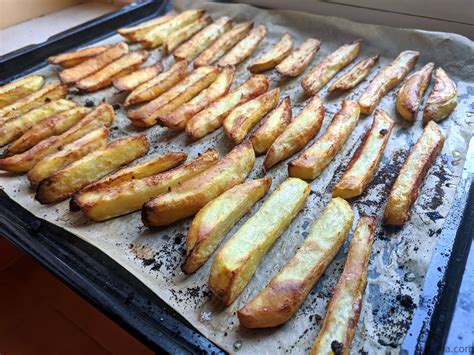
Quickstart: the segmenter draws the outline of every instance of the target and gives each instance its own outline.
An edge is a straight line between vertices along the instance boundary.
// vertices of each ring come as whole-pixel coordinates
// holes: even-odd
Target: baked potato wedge
[[[66,145],[60,150],[43,158],[28,172],[27,176],[30,182],[33,186],[37,186],[41,181],[83,157],[106,146],[109,133],[108,127],[102,126],[86,134],[82,137]]]
[[[75,66],[64,70],[59,73],[59,76],[62,82],[66,84],[73,84],[95,73],[115,61],[129,52],[129,48],[127,44],[120,42],[101,53]]]
[[[53,136],[41,142],[23,153],[0,159],[0,170],[3,170],[18,173],[25,173],[35,166],[34,165],[46,156],[60,150],[63,146],[76,140],[83,136],[87,133],[103,125],[110,126],[114,119],[114,111],[111,105],[105,103],[100,105],[93,111],[67,131],[58,136]]]
[[[263,75],[256,75],[249,79],[234,90],[223,97],[212,103],[207,107],[192,117],[186,124],[186,133],[189,139],[193,140],[197,140],[212,132],[220,127],[224,120],[235,107],[266,92],[269,86],[269,81],[267,77]]]
[[[322,102],[319,96],[315,96],[307,101],[306,105],[299,114],[275,140],[268,150],[263,164],[265,169],[269,169],[279,162],[289,157],[300,150],[319,132],[324,118],[325,110]]]
[[[110,142],[104,147],[89,154],[76,161],[43,180],[39,184],[35,197],[41,204],[49,204],[59,202],[71,196],[77,191],[110,173],[119,167],[129,163],[134,160],[146,154],[149,149],[149,144],[147,138],[143,134],[138,136],[121,138]]]
[[[93,110],[80,106],[75,107],[51,116],[34,125],[8,147],[5,155],[11,155],[21,153],[29,149],[42,141],[52,136],[61,134],[70,128]]]
[[[250,140],[257,155],[265,154],[276,139],[287,127],[290,124],[292,116],[291,107],[291,102],[289,97],[285,97],[275,109],[274,109],[263,119],[262,123],[251,136]]]
[[[453,112],[457,105],[457,89],[455,83],[453,82],[442,68],[437,68],[434,73],[435,83],[433,88],[426,102],[423,114],[423,123],[426,124],[431,120],[438,122],[449,116]]]
[[[20,116],[8,120],[0,125],[0,147],[11,142],[20,136],[30,128],[42,121],[48,117],[73,108],[77,105],[74,102],[63,99],[59,99],[47,103]]]
[[[163,40],[163,48],[166,54],[170,54],[184,42],[213,22],[212,18],[209,16],[205,16],[198,19],[198,20],[175,32]]]
[[[333,197],[350,198],[361,195],[364,191],[371,179],[380,161],[394,125],[394,121],[390,117],[385,111],[378,109],[375,113],[372,125],[371,130],[367,132],[359,146],[352,157],[343,175],[340,180],[334,187],[332,193]]]
[[[236,44],[241,40],[249,33],[253,26],[253,23],[241,23],[222,35],[196,58],[194,62],[194,66],[197,67],[211,65],[216,62]]]
[[[244,143],[234,148],[216,164],[198,175],[186,181],[164,194],[150,200],[143,205],[142,212],[142,220],[145,226],[150,227],[154,227],[165,226],[173,223],[178,220],[194,215],[209,202],[231,188],[243,182],[253,168],[255,161],[255,155],[250,143]]]
[[[444,145],[445,137],[435,122],[431,121],[425,127],[422,134],[412,149],[409,155],[401,169],[397,178],[390,192],[387,204],[384,211],[383,222],[386,225],[390,225],[401,226],[407,222],[410,217],[410,211],[411,207],[416,200],[423,181],[429,169]]]
[[[147,21],[136,26],[125,28],[121,28],[117,30],[119,34],[131,42],[137,42],[141,40],[146,33],[152,29],[161,25],[169,21],[175,17],[171,15],[165,15],[160,17]]]
[[[280,96],[280,88],[276,88],[261,95],[254,99],[242,104],[234,109],[225,119],[223,124],[224,132],[233,142],[236,145],[240,144],[245,138],[250,131],[262,118],[278,104]]]
[[[207,48],[220,36],[232,28],[232,18],[225,16],[223,16],[196,34],[190,39],[178,47],[173,53],[175,60],[186,60],[190,62],[196,58],[201,53]]]
[[[146,51],[137,51],[128,53],[91,75],[78,81],[75,85],[80,89],[89,92],[97,91],[106,87],[110,86],[115,78],[118,78],[133,72],[137,70],[139,66],[145,62],[150,54]]]
[[[159,75],[163,70],[163,66],[160,60],[155,64],[137,70],[127,75],[113,79],[113,84],[116,89],[120,91],[131,91],[133,90],[142,84],[149,81]]]
[[[38,90],[43,86],[44,82],[44,77],[36,75],[32,75],[11,82],[7,84],[0,87],[0,108],[7,106],[13,103],[21,98],[30,94]]]
[[[219,69],[215,66],[207,66],[195,69],[191,74],[175,86],[155,99],[136,110],[128,114],[128,117],[131,121],[133,125],[140,127],[150,127],[156,124],[159,117],[163,116],[179,107],[181,105],[189,101],[213,83],[219,74]]]
[[[434,68],[434,63],[428,63],[421,69],[408,77],[399,90],[396,101],[396,107],[397,111],[404,120],[410,123],[414,122],[420,106],[422,98],[430,82],[432,72]]]
[[[194,9],[192,10],[185,11],[160,25],[154,27],[145,33],[139,40],[140,44],[147,48],[154,48],[162,45],[165,39],[177,31],[196,21],[201,18],[205,14],[205,10],[201,9]]]
[[[238,43],[223,56],[217,63],[221,67],[232,65],[230,66],[235,66],[239,64],[251,56],[255,51],[259,45],[266,35],[266,28],[262,25],[260,25],[255,27]]]
[[[171,170],[162,173],[139,179],[126,181],[116,186],[102,189],[75,193],[74,198],[74,204],[79,206],[82,211],[92,220],[97,222],[123,215],[139,210],[146,201],[154,197],[166,192],[171,188],[199,174],[213,165],[216,164],[219,158],[217,151],[213,150],[209,150],[200,156]]]
[[[276,70],[280,75],[284,76],[295,77],[301,74],[310,63],[319,49],[322,42],[312,38],[307,38],[301,45],[301,46],[285,59],[280,63],[276,66]]]
[[[289,176],[312,180],[319,176],[340,150],[353,130],[357,123],[360,115],[360,109],[358,105],[355,101],[343,100],[341,109],[337,112],[327,130],[317,139],[315,143],[304,151],[295,159],[288,163],[288,168]]]
[[[225,67],[211,85],[196,96],[193,99],[172,111],[158,118],[158,123],[169,128],[179,130],[184,130],[188,121],[196,114],[209,106],[215,101],[226,95],[229,91],[234,77],[235,69],[234,67]]]
[[[80,49],[76,51],[59,54],[60,55],[51,56],[47,59],[48,63],[54,65],[59,65],[64,68],[69,68],[77,65],[103,52],[111,47],[110,45],[103,45],[101,46],[91,47]]]
[[[266,287],[246,305],[237,312],[238,317],[241,325],[247,328],[262,328],[275,327],[288,321],[300,307],[308,294],[332,261],[344,242],[352,226],[354,214],[350,205],[344,200],[340,198],[333,198],[316,221],[313,223],[305,240],[296,253],[272,279]]]
[[[251,217],[246,222],[218,252],[210,269],[209,288],[226,306],[231,305],[251,279],[264,255],[288,226],[302,208],[310,191],[310,185],[300,179],[290,178],[280,184],[262,205],[258,211]]]
[[[217,248],[234,224],[240,220],[250,209],[253,205],[267,193],[271,185],[272,177],[266,177],[261,179],[253,180],[235,186],[208,203],[198,212],[189,228],[186,238],[186,258],[182,266],[182,270],[187,274],[193,273],[203,265]]]
[[[328,89],[328,92],[337,91],[344,91],[352,89],[365,79],[376,62],[379,59],[380,55],[376,55],[371,57],[364,59],[360,61],[351,68],[348,72],[344,74],[335,81],[333,83]]]
[[[252,73],[259,73],[273,68],[289,56],[292,51],[294,43],[290,34],[286,32],[281,38],[271,49],[257,58],[248,66],[248,70]]]
[[[11,104],[0,109],[0,125],[12,118],[20,116],[53,100],[61,99],[65,98],[67,91],[67,86],[56,83],[46,85],[37,91],[23,97]]]
[[[372,113],[384,95],[398,85],[413,67],[416,63],[419,57],[420,53],[415,51],[402,51],[393,62],[381,70],[371,82],[359,98],[358,102],[362,113],[367,115]]]
[[[181,61],[176,63],[168,70],[159,74],[158,76],[140,85],[131,92],[127,97],[124,103],[125,106],[129,106],[135,104],[143,102],[150,101],[164,93],[186,77],[188,73],[187,69],[188,63],[184,61]]]
[[[358,55],[362,46],[362,40],[357,40],[349,44],[346,44],[338,48],[338,49],[327,56],[313,68],[310,71],[302,80],[301,84],[306,94],[312,96],[316,94],[340,71],[353,61]]]
[[[362,307],[362,301],[367,283],[367,272],[376,225],[375,219],[371,217],[361,217],[358,222],[354,235],[351,241],[346,261],[343,272],[335,288],[331,299],[327,307],[327,311],[320,332],[314,343],[310,352],[311,355],[328,354],[333,354],[337,348],[338,353],[348,355],[359,317]]]

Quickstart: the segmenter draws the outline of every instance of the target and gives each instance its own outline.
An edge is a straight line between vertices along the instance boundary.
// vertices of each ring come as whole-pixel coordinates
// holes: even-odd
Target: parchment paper
[[[286,32],[291,32],[297,48],[307,36],[322,40],[322,47],[310,67],[341,45],[361,37],[365,42],[359,59],[379,53],[381,58],[369,76],[369,80],[404,49],[418,50],[422,54],[416,70],[429,61],[442,66],[458,84],[459,104],[454,113],[440,125],[448,137],[443,150],[429,172],[418,199],[413,207],[411,220],[401,229],[378,228],[369,267],[369,281],[351,353],[397,353],[409,327],[415,306],[419,301],[425,274],[440,232],[451,205],[466,156],[467,147],[474,128],[473,86],[474,60],[473,42],[459,35],[399,29],[356,23],[341,19],[284,11],[261,10],[246,5],[198,4],[188,1],[177,1],[176,10],[180,11],[200,5],[214,17],[229,15],[238,21],[253,21],[267,26],[268,34],[252,58],[266,50]],[[90,222],[80,213],[70,213],[67,202],[44,207],[35,201],[26,178],[4,173],[0,174],[0,185],[10,197],[37,216],[59,225],[100,249],[122,265],[189,321],[204,335],[227,351],[253,354],[306,353],[318,333],[328,300],[342,270],[348,246],[348,240],[292,320],[277,329],[249,331],[239,327],[235,312],[259,292],[300,246],[310,226],[330,200],[332,187],[338,181],[362,136],[370,127],[373,117],[361,117],[360,121],[341,151],[322,174],[311,183],[312,190],[305,207],[266,255],[252,280],[234,304],[226,309],[211,295],[206,285],[212,258],[193,276],[185,276],[179,268],[183,258],[185,237],[190,219],[159,230],[149,230],[142,225],[139,212],[98,224]],[[360,213],[381,215],[391,186],[412,145],[422,132],[421,114],[412,127],[404,127],[395,111],[396,88],[384,98],[379,106],[391,114],[397,123],[378,169],[366,192],[361,197],[350,200],[356,215],[354,226]],[[149,155],[181,150],[188,152],[190,159],[210,147],[216,147],[223,155],[233,147],[221,129],[198,142],[187,144],[182,133],[175,133],[158,126],[146,131],[152,146]],[[294,117],[304,105],[305,98],[299,83],[302,76],[291,80],[281,79],[272,71],[268,71],[272,87],[281,86],[283,96],[291,96]],[[320,93],[326,105],[326,115],[320,134],[324,132],[344,98],[355,99],[368,84],[368,79],[348,94],[328,96],[325,88]],[[96,105],[103,100],[116,104],[122,104],[126,95],[110,88],[94,94],[82,95],[72,88],[70,98],[82,103],[92,99]],[[116,106],[117,119],[112,132],[113,138],[137,132],[125,117],[123,107]],[[274,179],[272,190],[287,177],[286,161],[268,172]],[[239,66],[233,88],[250,77],[246,68],[251,59]],[[57,68],[48,67],[37,72],[50,80],[57,80]],[[265,176],[261,156],[258,160],[249,178]],[[261,200],[229,233],[226,240],[261,206]],[[161,57],[161,50],[155,50],[149,62]],[[115,35],[102,43],[114,43],[121,39]],[[167,57],[165,64],[167,68],[173,60]]]

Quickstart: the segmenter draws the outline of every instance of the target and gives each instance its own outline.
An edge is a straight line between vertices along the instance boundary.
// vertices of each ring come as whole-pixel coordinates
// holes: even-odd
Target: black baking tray
[[[0,188],[0,234],[32,256],[50,271],[89,302],[156,352],[166,352],[174,354],[224,353],[221,349],[199,333],[182,317],[175,312],[135,277],[105,254],[79,238],[61,228],[34,216],[10,198]],[[423,294],[402,347],[402,354],[442,353],[448,332],[459,288],[473,235],[474,217],[474,207],[473,162],[468,161],[456,192],[453,205],[444,225],[431,263],[426,276]],[[171,8],[171,0],[143,0],[49,38],[46,42],[24,48],[0,57],[0,85],[27,74],[47,65],[46,57],[93,43],[115,34],[117,28],[134,24],[163,14]]]

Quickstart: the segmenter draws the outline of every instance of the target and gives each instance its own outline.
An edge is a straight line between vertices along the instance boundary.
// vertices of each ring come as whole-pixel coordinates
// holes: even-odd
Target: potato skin
[[[258,211],[250,218],[218,252],[211,268],[209,279],[209,288],[226,306],[231,305],[250,280],[264,255],[291,222],[296,215],[303,207],[311,187],[305,182],[299,179],[290,178],[280,184],[277,188],[262,205]]]
[[[333,197],[350,198],[361,195],[364,191],[372,177],[378,165],[395,123],[385,111],[378,109],[375,113],[371,130],[367,132],[348,165],[345,172],[338,183],[333,188]]]
[[[131,91],[142,84],[154,78],[163,71],[163,65],[160,61],[153,65],[148,66],[121,77],[116,78],[113,80],[113,84],[116,89],[120,91]]]
[[[363,81],[377,61],[381,55],[376,55],[360,61],[351,68],[347,73],[343,75],[339,78],[328,88],[328,92],[337,91],[337,90],[342,91],[348,90],[353,88]]]
[[[435,84],[426,102],[423,117],[423,123],[426,124],[431,120],[438,122],[446,118],[453,112],[457,105],[457,89],[455,84],[448,76],[442,68],[437,68],[435,71]]]
[[[364,217],[359,219],[354,235],[351,241],[344,270],[335,288],[331,299],[328,305],[326,314],[323,324],[310,352],[311,355],[328,354],[332,354],[333,350],[332,343],[335,341],[342,345],[341,354],[348,355],[359,317],[362,307],[362,301],[367,283],[367,270],[370,257],[376,224],[376,219],[372,217]]]
[[[99,46],[84,48],[76,51],[59,54],[60,55],[50,56],[47,60],[49,64],[58,65],[64,68],[69,68],[77,65],[103,52],[111,47],[110,45],[103,45]]]
[[[320,47],[321,42],[315,39],[311,38],[307,38],[301,45],[299,49],[295,51],[285,59],[281,63],[276,66],[276,70],[280,75],[284,76],[295,77],[301,74],[306,68],[310,63],[316,54]]]
[[[218,61],[216,65],[223,67],[231,65],[232,66],[236,66],[251,56],[255,51],[259,45],[266,35],[266,27],[260,25],[253,28],[244,39],[243,39]]]
[[[296,177],[303,179],[314,179],[319,176],[340,150],[356,125],[359,119],[360,111],[358,104],[354,101],[344,100],[341,109],[334,117],[330,125],[325,132],[314,144],[304,151],[295,159],[288,163],[288,168],[289,176]]]
[[[224,121],[223,126],[225,134],[232,140],[235,145],[239,144],[243,141],[250,130],[260,121],[263,116],[275,107],[278,103],[280,95],[280,91],[279,87],[274,89],[255,98],[237,107],[228,115]]]
[[[418,193],[422,183],[430,167],[442,149],[445,139],[443,134],[435,122],[431,121],[426,125],[422,134],[412,149],[401,170],[390,192],[387,204],[384,211],[383,222],[386,225],[402,226],[409,220],[411,207],[418,197]]]
[[[291,52],[293,48],[293,41],[291,35],[287,32],[271,49],[256,59],[248,66],[248,70],[252,73],[259,73],[273,68],[285,59]]]
[[[430,82],[432,72],[434,68],[434,63],[428,63],[420,70],[410,75],[403,84],[398,93],[396,101],[396,107],[397,111],[404,120],[410,123],[414,122],[420,106],[422,98]]]
[[[394,61],[380,71],[367,87],[358,100],[359,105],[362,113],[367,115],[373,112],[384,95],[400,83],[416,63],[419,57],[420,53],[415,51],[402,51]]]
[[[36,75],[32,75],[11,82],[5,85],[0,87],[0,108],[7,106],[13,103],[19,99],[32,93],[38,90],[43,86],[44,82],[44,77]]]
[[[132,42],[137,42],[141,40],[146,33],[152,29],[169,21],[175,17],[171,15],[165,15],[160,17],[147,21],[136,26],[125,28],[121,28],[117,30],[118,33],[129,41]]]
[[[247,328],[262,328],[275,327],[288,321],[298,309],[333,259],[343,244],[351,228],[354,215],[350,206],[344,199],[334,198],[326,207],[318,219],[314,221],[305,240],[296,253],[262,291],[237,313],[241,325]]]
[[[325,112],[323,104],[319,96],[315,96],[307,101],[306,105],[296,118],[290,123],[286,129],[273,143],[267,152],[263,164],[266,171],[279,162],[289,157],[303,148],[319,131],[321,127]]]
[[[236,147],[231,151],[220,161],[215,165],[202,173],[184,182],[169,192],[150,200],[143,205],[142,212],[142,220],[145,226],[150,227],[166,226],[178,220],[194,215],[207,203],[232,187],[243,182],[253,168],[255,161],[255,155],[253,150],[251,144],[247,142]]]
[[[194,36],[194,35],[213,22],[212,18],[209,16],[204,16],[196,21],[181,29],[175,32],[166,38],[163,43],[163,48],[166,54],[170,54],[184,42]]]
[[[291,107],[291,101],[289,97],[285,97],[276,108],[269,113],[267,115],[263,120],[261,125],[255,131],[251,136],[250,140],[257,155],[265,154],[276,139],[287,127],[290,124],[292,116]]]
[[[271,185],[272,177],[266,177],[261,179],[253,180],[235,186],[208,203],[198,212],[189,228],[186,239],[186,259],[182,266],[182,270],[187,274],[193,273],[203,265],[215,250],[235,223],[239,221],[250,209],[253,205],[267,193]]]

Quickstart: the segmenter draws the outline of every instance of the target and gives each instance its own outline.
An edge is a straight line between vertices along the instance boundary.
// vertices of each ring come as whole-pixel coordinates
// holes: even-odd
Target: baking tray
[[[61,228],[37,218],[13,201],[5,193],[0,193],[0,234],[4,236],[38,260],[68,285],[111,318],[136,336],[152,349],[176,353],[218,353],[222,351],[193,329],[185,320],[170,309],[166,304],[126,270],[100,251]],[[423,296],[401,350],[406,353],[439,352],[443,350],[472,236],[474,217],[473,159],[474,145],[470,146],[464,173],[458,186],[453,206],[444,226],[426,278]],[[139,22],[166,12],[171,6],[170,1],[141,1],[52,37],[42,44],[27,47],[0,57],[0,83],[4,83],[45,66],[47,56],[99,41],[114,34],[116,28]]]

